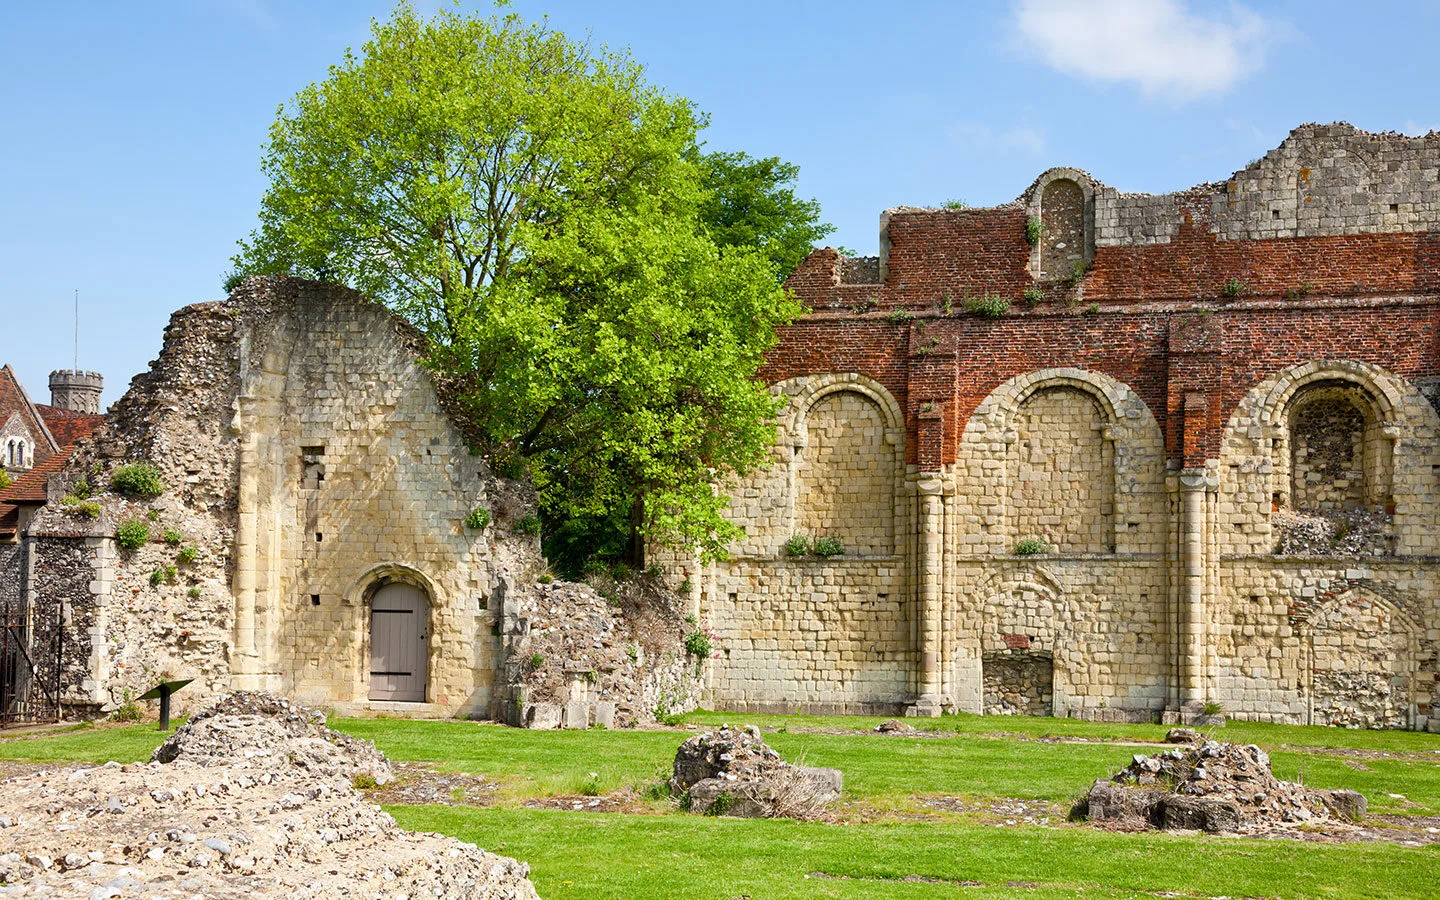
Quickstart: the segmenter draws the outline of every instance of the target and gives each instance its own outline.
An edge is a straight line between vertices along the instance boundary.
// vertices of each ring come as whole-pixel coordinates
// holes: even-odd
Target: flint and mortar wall
[[[242,686],[275,688],[308,703],[365,711],[369,704],[369,600],[374,590],[391,580],[415,584],[429,595],[427,703],[394,705],[394,711],[439,715],[484,714],[499,650],[486,600],[502,582],[527,580],[540,563],[536,541],[511,534],[510,527],[534,502],[528,489],[490,476],[481,458],[469,455],[464,437],[420,362],[421,338],[380,307],[343,288],[290,279],[251,279],[225,302],[187,307],[173,316],[161,354],[50,486],[51,501],[26,534],[48,579],[74,568],[47,561],[65,544],[87,547],[90,568],[50,587],[37,578],[31,608],[59,610],[81,624],[66,632],[78,644],[65,676],[67,693],[99,710],[107,709],[167,678],[196,678],[177,698],[183,708],[202,704],[217,692]],[[99,493],[103,513],[93,523],[57,502],[81,480],[102,490],[120,463],[145,459],[158,467],[168,490],[151,501]],[[151,524],[151,541],[131,552],[115,549],[115,527],[129,519]],[[483,533],[468,532],[461,521],[477,505],[492,509],[495,520]],[[199,551],[193,564],[179,561],[183,545]],[[181,534],[179,546],[162,541],[166,528]],[[151,578],[173,565],[176,577]]]

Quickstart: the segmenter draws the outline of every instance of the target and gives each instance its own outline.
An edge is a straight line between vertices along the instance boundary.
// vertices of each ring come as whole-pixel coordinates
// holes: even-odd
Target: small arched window
[[[12,439],[7,443],[6,464],[7,467],[14,467],[17,465],[16,460],[16,441]]]

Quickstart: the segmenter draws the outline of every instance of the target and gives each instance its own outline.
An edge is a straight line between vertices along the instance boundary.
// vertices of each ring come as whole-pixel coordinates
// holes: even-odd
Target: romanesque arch
[[[352,618],[355,634],[351,646],[358,648],[358,658],[349,662],[356,677],[354,684],[365,686],[363,695],[372,700],[424,702],[427,698],[429,676],[437,646],[437,626],[444,608],[444,599],[436,582],[413,566],[388,562],[371,567],[355,580],[345,595],[345,603],[357,612]]]
[[[1414,724],[1416,683],[1422,628],[1407,612],[1378,593],[1362,588],[1352,588],[1314,608],[1301,628],[1308,723],[1367,728],[1409,728]]]
[[[1440,422],[1429,402],[1407,381],[1372,364],[1350,360],[1315,360],[1281,370],[1253,387],[1238,403],[1222,437],[1219,472],[1221,504],[1234,526],[1221,534],[1222,552],[1261,553],[1292,552],[1289,536],[1296,520],[1311,530],[1329,528],[1332,535],[1346,533],[1358,511],[1372,535],[1359,542],[1352,530],[1348,543],[1337,541],[1333,552],[1357,552],[1370,556],[1433,550],[1435,514],[1428,500],[1436,449],[1433,437]]]
[[[1034,371],[1001,384],[977,407],[963,434],[957,460],[971,483],[981,487],[965,499],[980,520],[992,551],[1009,552],[1024,538],[1040,538],[1057,554],[1151,551],[1163,545],[1163,436],[1149,408],[1129,387],[1101,373],[1069,367]]]
[[[1030,220],[1039,224],[1039,232],[1033,244],[1031,258],[1032,276],[1039,280],[1062,280],[1076,277],[1088,267],[1094,255],[1094,188],[1092,178],[1079,170],[1061,167],[1049,170],[1040,176],[1030,190],[1027,211]]]
[[[980,586],[980,638],[983,714],[1053,715],[1064,709],[1065,675],[1072,639],[1069,607],[1062,601],[1059,584],[1041,569],[998,572]]]
[[[789,445],[793,533],[810,536],[831,535],[840,538],[848,551],[861,555],[890,555],[897,552],[896,495],[904,475],[903,418],[899,405],[879,383],[853,374],[811,379],[791,402],[792,413],[782,439]]]

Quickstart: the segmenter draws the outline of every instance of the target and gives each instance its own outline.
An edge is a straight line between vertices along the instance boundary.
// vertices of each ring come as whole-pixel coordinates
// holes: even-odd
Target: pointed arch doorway
[[[369,700],[425,702],[428,672],[428,631],[429,601],[424,591],[410,584],[391,582],[378,589],[371,599],[370,634],[370,683]]]

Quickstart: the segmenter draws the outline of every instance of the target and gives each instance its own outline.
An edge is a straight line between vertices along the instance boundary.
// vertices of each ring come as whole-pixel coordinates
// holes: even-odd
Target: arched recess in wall
[[[1301,628],[1303,671],[1309,679],[1305,689],[1308,724],[1366,728],[1412,728],[1415,717],[1415,683],[1419,668],[1421,627],[1400,607],[1371,591],[1357,587],[1327,601],[1314,610]]]
[[[1126,385],[1102,373],[1074,368],[1053,368],[1026,373],[1001,384],[976,408],[966,425],[957,459],[970,480],[984,492],[984,502],[972,506],[982,531],[992,535],[988,552],[1011,553],[1021,540],[1037,537],[1058,553],[1160,552],[1164,545],[1163,436],[1146,403]]]
[[[1031,273],[1035,279],[1045,281],[1071,279],[1084,272],[1094,258],[1094,184],[1086,173],[1072,168],[1062,167],[1051,169],[1042,174],[1030,190],[1027,213],[1030,220],[1039,223],[1039,233],[1032,246]]]
[[[783,438],[789,446],[792,508],[792,533],[811,536],[832,535],[841,539],[847,552],[859,555],[890,555],[896,553],[896,494],[905,472],[903,413],[892,395],[879,383],[853,372],[811,379],[792,402],[792,416]]]
[[[1357,552],[1367,555],[1394,553],[1394,541],[1389,522],[1396,509],[1394,494],[1395,454],[1400,432],[1401,397],[1384,372],[1361,362],[1320,360],[1285,370],[1261,400],[1271,473],[1269,504],[1276,526],[1276,549],[1291,553],[1296,536],[1325,528],[1337,552]]]
[[[383,563],[369,569],[354,581],[345,595],[345,604],[356,611],[353,620],[355,632],[352,646],[359,648],[359,653],[350,665],[357,688],[356,699],[387,700],[422,702],[427,699],[429,673],[434,672],[436,648],[440,645],[436,628],[445,602],[437,584],[422,572],[405,564]],[[401,664],[397,669],[389,664],[397,662]]]
[[[1068,680],[1066,674],[1071,630],[1067,610],[1056,582],[1041,570],[998,573],[979,588],[978,595],[985,598],[981,606],[981,643],[982,713],[989,715],[1064,715]]]

